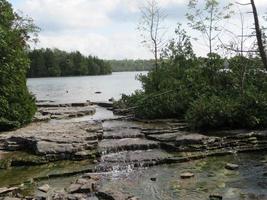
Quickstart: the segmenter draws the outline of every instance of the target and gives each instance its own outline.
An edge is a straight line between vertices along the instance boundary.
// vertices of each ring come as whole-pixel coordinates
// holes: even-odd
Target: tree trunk
[[[254,0],[251,0],[251,3],[254,17],[255,25],[256,34],[259,50],[262,61],[265,68],[267,71],[267,57],[263,43],[262,36],[261,28],[260,28],[258,16],[257,9],[255,5]]]

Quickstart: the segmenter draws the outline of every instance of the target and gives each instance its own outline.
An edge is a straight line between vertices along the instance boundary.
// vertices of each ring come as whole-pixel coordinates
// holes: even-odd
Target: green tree
[[[189,26],[196,30],[201,32],[203,36],[203,38],[207,41],[207,45],[209,49],[209,53],[211,56],[214,50],[213,47],[215,46],[215,42],[217,41],[219,37],[222,32],[222,26],[220,26],[220,25],[224,19],[229,19],[232,13],[231,8],[232,4],[228,4],[228,5],[222,8],[220,5],[218,0],[205,0],[205,3],[203,8],[199,5],[199,1],[197,0],[190,0],[188,5],[189,11],[186,15],[188,20],[189,20]]]
[[[27,42],[30,38],[30,34],[37,31],[37,29],[33,24],[31,19],[23,18],[14,12],[10,3],[5,0],[0,0],[0,131],[16,128],[30,122],[36,110],[35,101],[34,97],[29,92],[26,85],[26,74],[29,67],[29,62],[26,50],[27,46]]]

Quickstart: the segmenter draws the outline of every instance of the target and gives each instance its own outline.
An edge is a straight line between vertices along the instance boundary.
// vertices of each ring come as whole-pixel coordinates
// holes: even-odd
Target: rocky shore
[[[47,184],[40,186],[39,191],[42,190],[41,196],[25,197],[21,191],[21,186],[12,187],[8,185],[4,188],[0,188],[0,197],[7,200],[12,198],[23,199],[112,199],[120,200],[121,199],[139,199],[132,195],[114,191],[105,191],[101,186],[101,176],[95,175],[107,172],[130,170],[136,170],[147,167],[165,164],[180,163],[201,159],[212,156],[219,156],[241,152],[245,152],[262,151],[267,150],[267,130],[260,131],[232,130],[203,133],[198,133],[186,131],[186,124],[180,121],[172,119],[168,120],[154,120],[146,121],[131,119],[100,120],[96,121],[72,121],[71,118],[75,118],[93,114],[95,113],[95,107],[89,103],[63,104],[58,104],[50,103],[48,104],[40,103],[35,122],[21,129],[9,132],[1,133],[0,138],[0,169],[6,169],[14,167],[24,166],[41,165],[62,160],[72,160],[76,161],[89,160],[93,166],[85,171],[80,171],[81,176],[74,180],[68,187],[64,188],[60,191],[56,191]],[[229,170],[238,170],[238,166],[233,163],[225,163]],[[194,177],[194,174],[185,172],[181,177],[189,178]],[[79,171],[73,171],[72,175],[79,174]]]

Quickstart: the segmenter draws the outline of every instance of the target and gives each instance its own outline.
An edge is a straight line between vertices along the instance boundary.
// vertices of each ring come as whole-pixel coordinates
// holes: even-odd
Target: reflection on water
[[[111,75],[99,76],[68,77],[46,78],[34,78],[28,79],[28,85],[31,92],[36,96],[38,100],[52,100],[60,103],[81,102],[85,102],[86,100],[95,101],[106,101],[112,97],[116,99],[120,98],[121,94],[130,94],[137,89],[141,89],[141,83],[135,78],[139,74],[145,74],[148,72],[118,72]],[[96,92],[101,92],[101,94],[96,94]]]

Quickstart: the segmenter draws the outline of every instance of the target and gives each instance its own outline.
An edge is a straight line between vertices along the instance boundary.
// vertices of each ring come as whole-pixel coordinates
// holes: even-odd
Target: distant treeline
[[[78,51],[69,53],[61,50],[56,49],[52,49],[46,48],[48,49],[37,49],[29,52],[29,57],[31,62],[29,71],[28,72],[28,77],[49,77],[72,76],[95,75],[111,74],[112,72],[109,62],[105,62],[105,61],[96,57],[92,56],[85,57]]]
[[[124,59],[126,60],[111,60],[107,61],[110,63],[113,72],[128,71],[149,71],[153,68],[154,62],[153,60],[130,60]]]

